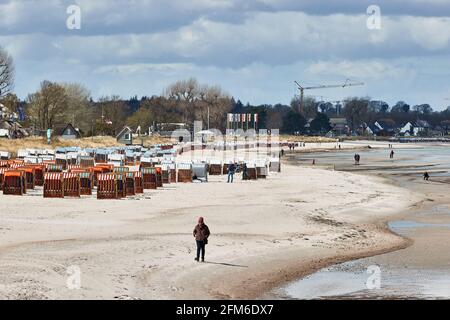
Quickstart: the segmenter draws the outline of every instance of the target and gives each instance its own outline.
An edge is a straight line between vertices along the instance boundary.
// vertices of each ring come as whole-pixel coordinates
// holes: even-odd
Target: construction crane
[[[363,82],[351,82],[351,80],[347,78],[344,84],[336,85],[321,85],[317,86],[305,87],[301,86],[297,81],[294,81],[300,91],[300,112],[303,112],[304,106],[304,90],[318,89],[337,88],[343,88],[353,86],[365,85],[364,84]]]

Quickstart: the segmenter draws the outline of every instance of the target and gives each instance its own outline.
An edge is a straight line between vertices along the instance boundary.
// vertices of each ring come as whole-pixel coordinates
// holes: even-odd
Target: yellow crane
[[[364,83],[362,82],[351,82],[351,80],[347,78],[344,84],[328,85],[311,86],[307,87],[302,86],[296,81],[294,81],[300,91],[300,108],[299,112],[303,112],[304,106],[304,91],[307,90],[317,89],[338,88],[343,88],[353,86],[357,86],[364,85]]]

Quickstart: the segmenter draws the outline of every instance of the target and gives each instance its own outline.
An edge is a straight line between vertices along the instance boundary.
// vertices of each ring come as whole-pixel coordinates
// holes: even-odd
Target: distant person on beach
[[[195,227],[193,231],[193,236],[195,237],[197,246],[197,252],[195,260],[199,261],[201,254],[201,261],[204,262],[205,256],[205,246],[208,242],[208,238],[210,235],[210,231],[208,227],[204,222],[204,219],[205,218],[201,217],[198,219],[198,223]]]
[[[237,168],[235,164],[236,163],[231,163],[228,168],[228,178],[227,183],[233,183],[234,177],[235,172]]]
[[[359,165],[360,159],[360,155],[358,154],[356,154],[354,155],[355,165]]]
[[[247,165],[244,163],[242,167],[242,180],[249,180],[248,170],[247,169]]]
[[[394,157],[394,153],[395,155],[394,150],[391,150],[390,155],[390,159],[393,159]]]
[[[429,176],[428,172],[425,172],[423,175],[423,179],[427,181],[429,180]]]

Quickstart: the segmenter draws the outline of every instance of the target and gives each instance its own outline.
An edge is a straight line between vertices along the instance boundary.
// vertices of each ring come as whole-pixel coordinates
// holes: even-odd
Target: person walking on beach
[[[228,178],[227,183],[233,183],[235,171],[236,171],[236,165],[235,163],[231,163],[228,168]]]
[[[355,165],[359,165],[360,159],[360,155],[358,154],[356,154],[354,155]]]
[[[429,180],[429,176],[428,172],[425,172],[423,175],[423,179],[427,181]]]
[[[205,246],[208,242],[208,238],[210,235],[210,231],[208,226],[204,223],[204,219],[203,217],[199,217],[198,222],[193,231],[193,236],[195,237],[197,248],[197,252],[195,260],[196,261],[198,262],[201,255],[201,261],[204,262],[205,256]]]
[[[394,150],[391,150],[390,155],[390,159],[393,159],[394,157]]]

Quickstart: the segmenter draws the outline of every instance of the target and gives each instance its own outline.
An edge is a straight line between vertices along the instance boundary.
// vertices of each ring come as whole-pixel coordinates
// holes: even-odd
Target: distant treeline
[[[427,104],[411,106],[401,100],[391,107],[385,102],[372,100],[367,97],[351,97],[339,102],[328,102],[318,101],[312,97],[306,97],[302,109],[298,97],[293,98],[290,105],[276,104],[253,105],[245,104],[226,93],[218,86],[201,85],[194,78],[176,82],[166,88],[163,94],[156,96],[125,99],[118,96],[106,96],[94,101],[88,89],[79,84],[44,81],[36,92],[29,94],[25,101],[20,101],[14,93],[8,93],[1,98],[0,102],[10,110],[23,115],[22,124],[39,132],[44,132],[49,127],[57,131],[63,129],[69,122],[79,129],[83,136],[98,135],[108,135],[115,136],[126,124],[134,130],[140,126],[142,132],[148,132],[149,128],[164,123],[185,123],[191,126],[194,120],[201,120],[206,128],[209,113],[210,127],[225,130],[227,125],[227,113],[257,113],[259,117],[258,128],[279,129],[283,133],[324,134],[331,129],[330,118],[346,118],[348,125],[353,132],[378,120],[398,127],[410,121],[425,120],[432,126],[450,127],[450,107],[440,112],[436,112]]]

